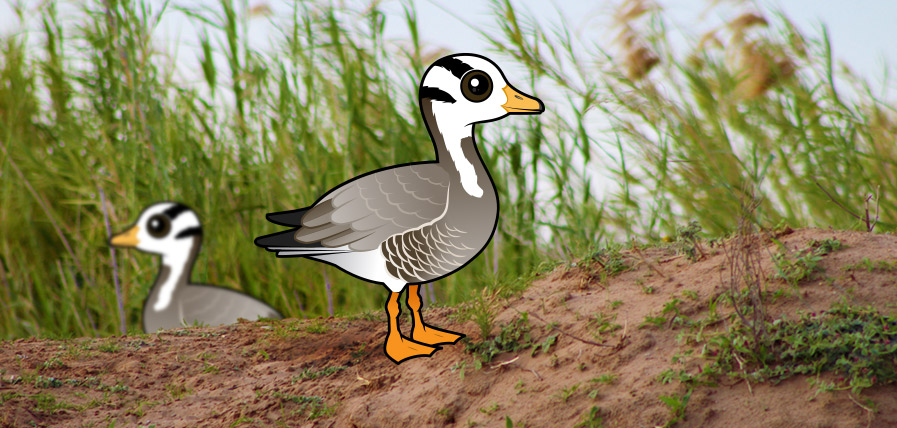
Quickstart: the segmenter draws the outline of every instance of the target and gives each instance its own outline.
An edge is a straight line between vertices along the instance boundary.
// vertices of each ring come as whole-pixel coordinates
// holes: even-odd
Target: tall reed
[[[105,0],[101,2],[46,3],[38,12],[39,30],[0,39],[0,291],[0,337],[114,335],[121,328],[113,279],[117,265],[127,329],[139,329],[140,308],[159,267],[153,257],[134,251],[108,251],[104,213],[115,231],[124,229],[150,202],[175,199],[195,207],[204,223],[205,238],[193,279],[240,289],[263,299],[291,317],[349,313],[381,308],[386,290],[312,261],[277,259],[252,245],[252,238],[279,229],[265,221],[263,213],[305,206],[347,178],[388,165],[435,157],[416,105],[418,78],[441,50],[419,43],[416,12],[406,4],[404,20],[413,38],[399,46],[383,39],[385,14],[374,4],[361,11],[309,1],[295,1],[288,16],[267,14],[271,9],[224,0],[193,9],[169,5],[163,10],[139,0]],[[746,194],[758,196],[754,223],[857,227],[861,224],[830,200],[827,191],[845,207],[856,207],[875,188],[882,215],[876,231],[893,231],[897,114],[859,78],[836,73],[826,33],[818,41],[800,34],[786,19],[750,11],[681,52],[671,48],[662,10],[629,0],[618,15],[618,45],[606,46],[562,28],[544,28],[504,0],[491,3],[500,35],[483,34],[496,51],[492,55],[506,70],[520,65],[531,72],[515,85],[548,100],[548,113],[538,117],[497,122],[477,129],[482,152],[501,195],[500,230],[482,256],[460,272],[435,284],[428,300],[452,305],[529,271],[542,259],[575,255],[606,240],[660,237],[691,218],[715,235],[733,230]],[[199,28],[197,83],[180,78],[175,53],[167,51],[154,31],[162,16],[180,15]],[[263,18],[275,33],[269,50],[254,50],[245,34]],[[78,10],[61,22],[57,7]]]

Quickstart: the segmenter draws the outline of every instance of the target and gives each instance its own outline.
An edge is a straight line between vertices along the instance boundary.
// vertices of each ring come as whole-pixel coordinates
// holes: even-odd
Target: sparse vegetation
[[[784,280],[788,283],[794,286],[799,282],[810,277],[815,272],[819,270],[818,263],[824,255],[826,255],[841,248],[841,244],[838,240],[827,239],[823,241],[816,241],[810,242],[806,248],[793,252],[788,252],[780,243],[780,251],[773,256],[773,261],[776,268],[776,277]]]
[[[323,323],[317,322],[313,322],[308,324],[305,328],[307,332],[315,334],[323,334],[328,332],[330,328],[329,326]]]
[[[660,396],[660,401],[664,403],[669,409],[672,417],[662,426],[665,428],[670,428],[676,426],[676,424],[684,418],[687,405],[693,390],[689,388],[684,394],[680,395],[676,394],[670,395],[664,395]]]
[[[693,261],[697,261],[706,257],[702,243],[701,244],[699,234],[703,229],[695,220],[689,222],[686,226],[678,227],[676,231],[676,236],[677,250],[685,254],[688,260]]]
[[[596,251],[590,256],[589,261],[592,261],[601,266],[600,277],[600,282],[604,282],[609,278],[613,277],[618,274],[629,270],[631,267],[630,263],[626,260],[621,252],[621,246],[612,246],[602,248]]]
[[[603,428],[603,419],[601,415],[601,410],[598,406],[593,406],[588,413],[584,414],[583,419],[574,426],[574,428]]]
[[[562,388],[559,392],[553,395],[553,398],[565,404],[576,392],[579,388],[579,383],[577,383],[566,387]]]
[[[864,257],[860,263],[845,265],[842,270],[846,271],[863,270],[870,272],[878,271],[891,272],[897,270],[897,262],[886,260],[881,260],[871,261],[868,257]]]
[[[863,389],[873,386],[897,382],[897,372],[893,364],[897,354],[897,319],[881,314],[874,310],[840,306],[823,313],[802,314],[798,320],[779,319],[767,325],[767,335],[760,344],[752,344],[745,340],[745,328],[735,327],[730,333],[718,336],[710,341],[719,352],[716,360],[723,372],[755,382],[767,380],[779,381],[797,375],[817,375],[824,372],[834,372],[839,374],[838,389],[848,389],[855,394],[861,393]]]
[[[507,352],[515,352],[529,348],[533,345],[527,313],[523,313],[511,322],[507,324],[502,325],[498,334],[493,337],[477,342],[470,341],[465,338],[466,342],[465,348],[466,352],[474,354],[477,358],[477,363],[489,363],[496,355]]]
[[[320,370],[315,370],[311,368],[305,368],[298,376],[294,377],[292,383],[303,380],[312,380],[317,378],[330,376],[341,371],[346,369],[346,366],[330,366]]]
[[[267,391],[271,396],[280,400],[284,403],[290,403],[298,405],[298,407],[290,410],[290,415],[297,416],[305,416],[307,420],[313,420],[322,417],[326,417],[332,414],[335,409],[333,406],[328,406],[323,398],[319,396],[309,396],[288,394],[277,391]]]

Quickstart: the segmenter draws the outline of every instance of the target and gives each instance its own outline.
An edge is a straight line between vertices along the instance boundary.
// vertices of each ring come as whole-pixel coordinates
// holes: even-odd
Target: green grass
[[[603,418],[601,415],[601,410],[598,406],[594,406],[588,411],[590,412],[584,414],[582,420],[577,423],[574,428],[603,428]]]
[[[673,427],[684,418],[687,405],[693,389],[688,389],[687,392],[681,395],[674,394],[670,395],[663,395],[659,397],[660,401],[668,407],[670,411],[671,417],[663,426],[665,428]]]
[[[540,342],[534,340],[527,313],[523,312],[509,323],[501,325],[497,334],[485,337],[479,341],[474,341],[466,337],[461,341],[465,344],[465,351],[475,356],[475,366],[478,370],[482,365],[492,362],[495,356],[504,353],[512,353],[526,349],[531,349],[531,355],[534,356],[538,353],[547,354],[549,350],[557,341],[558,333],[548,335]],[[465,363],[459,362],[453,369],[460,369],[460,376],[463,380]]]
[[[796,375],[817,375],[824,372],[833,372],[838,374],[836,389],[849,389],[856,395],[869,386],[897,383],[897,369],[892,362],[897,356],[897,319],[870,309],[839,306],[823,313],[802,314],[798,320],[781,319],[767,324],[767,335],[758,346],[751,346],[743,340],[744,330],[736,327],[726,335],[719,336],[711,342],[718,351],[716,362],[724,372],[753,381],[780,381]],[[739,365],[736,360],[746,362]]]
[[[833,239],[828,239],[821,241],[811,241],[806,248],[794,252],[790,252],[780,243],[780,251],[773,255],[773,261],[776,271],[775,277],[782,279],[792,285],[796,285],[801,281],[810,278],[813,273],[821,270],[817,263],[821,260],[823,256],[842,248],[840,241]]]
[[[860,263],[852,264],[843,266],[843,270],[847,271],[860,270],[864,270],[870,272],[878,271],[885,272],[891,272],[897,269],[897,262],[886,260],[881,260],[871,261],[868,257],[864,257]]]
[[[345,179],[392,164],[432,159],[434,155],[417,108],[418,79],[431,60],[418,37],[416,11],[407,8],[405,23],[414,37],[399,54],[384,38],[383,11],[377,6],[353,9],[295,1],[292,13],[264,23],[225,0],[191,10],[171,4],[163,11],[139,0],[77,3],[63,21],[50,1],[24,17],[34,29],[0,39],[0,237],[0,338],[105,336],[139,329],[142,304],[159,268],[155,257],[133,251],[109,251],[106,237],[127,227],[147,204],[164,199],[180,200],[196,209],[204,223],[204,245],[193,272],[194,280],[240,289],[268,302],[288,317],[328,315],[330,303],[337,315],[382,309],[387,293],[328,266],[308,260],[280,260],[251,244],[254,237],[280,229],[264,220],[264,213],[302,207]],[[897,195],[891,172],[897,162],[897,113],[858,77],[838,71],[826,33],[804,36],[782,17],[769,17],[769,26],[718,30],[718,45],[671,25],[658,7],[625,23],[635,34],[620,58],[593,34],[545,27],[506,0],[492,0],[496,34],[482,35],[496,52],[489,53],[522,90],[540,96],[539,88],[557,88],[557,96],[545,97],[547,113],[534,118],[514,118],[478,127],[480,148],[498,189],[502,211],[497,233],[482,255],[460,272],[435,283],[437,303],[452,305],[480,296],[481,288],[515,280],[548,258],[567,258],[608,243],[676,236],[687,255],[700,258],[697,224],[711,237],[729,234],[747,202],[761,201],[749,220],[759,223],[867,228],[848,211],[861,212],[866,194]],[[200,82],[179,81],[175,58],[153,28],[160,14],[180,14],[203,35],[197,54]],[[271,50],[256,51],[245,37],[250,22],[272,26]],[[895,231],[897,198],[875,199],[881,213],[875,231]],[[609,253],[596,256],[607,277],[628,269],[624,260]],[[485,337],[492,330],[490,315],[482,310],[478,322]],[[762,66],[742,69],[727,57]],[[692,40],[676,51],[668,42]],[[626,49],[642,48],[646,55],[627,55]],[[121,298],[116,297],[115,272],[120,279]],[[674,30],[693,37],[671,37]]]
[[[294,377],[291,383],[294,383],[298,380],[311,380],[316,379],[322,377],[327,377],[337,373],[348,368],[345,366],[332,366],[319,370],[314,370],[310,368],[304,369],[299,375]]]
[[[313,420],[317,418],[331,416],[335,411],[335,406],[328,405],[322,396],[309,396],[288,394],[277,391],[269,391],[268,393],[274,398],[280,399],[283,404],[288,405],[285,409],[290,409],[289,415],[294,416],[305,416],[307,420]]]

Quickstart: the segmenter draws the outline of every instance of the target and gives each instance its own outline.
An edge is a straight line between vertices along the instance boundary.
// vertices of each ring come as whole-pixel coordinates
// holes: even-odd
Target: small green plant
[[[97,347],[97,349],[103,352],[112,353],[118,352],[122,348],[118,343],[110,341],[101,343]]]
[[[820,255],[824,255],[843,249],[844,245],[838,240],[833,238],[828,238],[821,241],[813,239],[808,243],[808,247],[812,249]]]
[[[291,383],[295,383],[296,381],[307,380],[311,380],[316,379],[320,377],[327,377],[346,369],[346,366],[332,366],[319,370],[314,370],[310,368],[306,368],[297,376],[292,379]]]
[[[780,247],[780,251],[772,256],[773,263],[776,269],[775,277],[782,279],[793,286],[798,284],[801,281],[808,278],[815,272],[821,270],[818,265],[823,256],[842,248],[840,241],[833,239],[827,239],[822,241],[818,241],[814,240],[810,241],[807,247],[793,253],[789,254],[784,245],[776,241]]]
[[[693,390],[690,387],[684,395],[663,395],[659,397],[660,401],[664,403],[669,409],[672,417],[662,426],[665,428],[669,428],[673,427],[684,418],[688,402]]]
[[[480,412],[486,415],[490,415],[492,414],[501,408],[501,404],[494,402],[490,405],[479,409]]]
[[[676,228],[676,241],[678,250],[686,254],[687,259],[693,262],[707,257],[701,244],[699,234],[703,230],[697,221],[693,220],[685,226]]]
[[[527,390],[525,387],[525,382],[521,379],[519,380],[518,380],[514,387],[516,395],[517,394],[519,394],[527,392]]]
[[[656,292],[656,288],[653,286],[642,286],[642,292],[647,295],[650,295],[655,293]]]
[[[868,257],[864,257],[860,263],[847,265],[843,266],[843,270],[848,271],[861,270],[865,270],[869,272],[879,271],[890,272],[897,270],[897,263],[885,260],[881,260],[871,261]]]
[[[138,400],[135,407],[127,411],[126,414],[132,414],[137,417],[140,418],[144,416],[147,410],[161,403],[157,401],[148,401]]]
[[[592,383],[597,383],[609,385],[615,383],[618,378],[618,376],[614,374],[603,374],[589,380]]]
[[[37,375],[34,381],[35,387],[40,388],[55,388],[59,387],[63,385],[62,381],[56,378],[52,377],[45,377],[41,375]]]
[[[64,363],[57,357],[59,356],[54,356],[54,357],[44,362],[39,365],[39,370],[45,370],[57,368],[62,368],[66,367]]]
[[[278,391],[271,391],[267,392],[274,398],[278,398],[285,403],[293,403],[298,405],[298,408],[291,411],[292,415],[302,415],[306,416],[307,420],[313,420],[322,417],[326,417],[332,415],[336,411],[334,407],[328,406],[323,398],[319,396],[305,396],[282,393]]]
[[[683,302],[674,296],[672,299],[665,304],[661,314],[672,314],[671,322],[679,317],[680,311],[679,304]]]
[[[604,374],[597,377],[590,379],[589,383],[594,383],[608,385],[615,383],[617,379],[617,375],[611,374]],[[588,396],[593,399],[597,398],[600,388],[594,388],[589,392]]]
[[[646,315],[644,320],[639,326],[639,328],[650,327],[662,327],[667,323],[667,318],[660,316],[654,316]]]
[[[574,424],[574,428],[603,428],[603,419],[600,408],[596,406],[593,406],[588,413],[584,415],[582,420],[575,425]]]
[[[467,362],[462,360],[457,362],[451,367],[450,366],[450,371],[454,373],[456,371],[458,371],[460,380],[464,380],[466,367],[467,367]]]
[[[239,418],[232,423],[231,422],[230,428],[235,428],[243,424],[248,423],[254,423],[255,419],[248,417],[243,416]]]
[[[305,329],[307,332],[315,334],[323,334],[329,332],[330,328],[328,325],[322,322],[315,322],[307,325]]]
[[[596,251],[591,255],[590,260],[598,263],[601,267],[600,279],[602,283],[608,278],[615,276],[630,269],[631,265],[624,259],[619,247],[606,247]]]
[[[553,399],[554,398],[564,403],[566,403],[569,399],[569,398],[573,396],[578,389],[581,384],[577,383],[570,386],[561,389],[557,394],[553,395]]]
[[[546,338],[542,343],[533,345],[532,348],[531,356],[535,356],[536,352],[548,353],[549,349],[552,345],[556,343],[559,333],[555,333],[546,337]]]
[[[130,388],[126,385],[125,385],[119,380],[116,384],[111,386],[100,383],[95,389],[102,391],[106,391],[117,394],[125,393],[129,392]]]
[[[615,300],[609,303],[609,305],[611,310],[617,309],[619,307],[623,304],[623,301],[621,300]]]
[[[527,312],[523,312],[520,316],[516,318],[508,324],[502,325],[499,334],[489,339],[478,342],[468,341],[465,347],[466,352],[474,354],[478,357],[478,364],[488,363],[492,361],[493,357],[499,354],[507,352],[515,352],[535,346],[532,340]],[[547,339],[537,349],[547,350],[554,341]]]
[[[494,301],[498,293],[497,290],[482,289],[482,292],[475,295],[473,300],[462,306],[452,317],[457,321],[463,321],[472,320],[479,327],[482,338],[488,338],[491,334],[496,313],[494,306]]]
[[[617,316],[616,314],[609,315],[601,313],[598,313],[593,316],[590,316],[586,324],[588,329],[596,339],[600,339],[604,334],[616,331],[623,327],[619,324],[615,323]]]
[[[46,413],[53,413],[58,410],[69,409],[74,409],[78,407],[64,401],[58,400],[52,395],[45,393],[40,393],[27,397],[34,401],[34,410]]]
[[[256,354],[262,358],[262,360],[267,361],[270,359],[270,355],[268,354],[266,350],[262,349],[258,349],[257,351],[256,349]]]
[[[172,400],[178,400],[191,393],[191,390],[186,387],[184,383],[175,383],[173,382],[166,385],[165,388],[168,394]]]

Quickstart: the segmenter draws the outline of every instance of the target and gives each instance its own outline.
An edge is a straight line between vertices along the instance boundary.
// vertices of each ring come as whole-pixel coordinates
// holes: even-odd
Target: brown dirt
[[[671,357],[689,348],[676,338],[688,329],[677,327],[638,328],[647,315],[660,315],[665,303],[679,296],[683,314],[697,320],[705,315],[708,299],[721,293],[726,272],[723,252],[703,246],[712,255],[694,264],[671,249],[658,248],[624,252],[635,268],[605,281],[599,281],[600,268],[566,265],[540,277],[520,297],[499,302],[495,328],[527,311],[536,343],[557,332],[544,326],[547,321],[573,336],[610,345],[602,348],[562,334],[547,353],[504,353],[478,371],[461,343],[445,347],[431,358],[415,359],[396,366],[382,354],[386,325],[382,313],[346,319],[244,323],[224,327],[183,329],[136,337],[59,340],[23,339],[0,344],[0,427],[45,426],[147,426],[166,427],[207,426],[372,427],[415,426],[504,427],[507,416],[519,427],[574,427],[597,405],[607,427],[660,427],[670,419],[670,412],[658,396],[684,393],[681,383],[663,384],[656,379],[661,372],[675,366]],[[844,391],[818,393],[805,376],[775,384],[749,384],[723,377],[720,385],[695,388],[680,427],[818,427],[897,426],[897,385],[876,386],[862,393],[877,404],[876,413],[867,412]],[[839,301],[891,311],[896,303],[894,272],[843,269],[864,259],[891,260],[897,251],[897,236],[807,229],[778,237],[789,248],[804,248],[811,239],[837,238],[848,247],[823,257],[821,272],[794,288],[774,281],[769,286],[791,291],[766,307],[771,317],[826,310]],[[425,319],[434,325],[466,333],[475,341],[480,339],[475,322],[452,322],[453,307],[425,310]],[[612,315],[623,328],[596,338],[589,320],[600,313]],[[604,373],[617,375],[616,383],[603,386],[588,381]],[[308,380],[302,375],[332,367],[346,367],[329,375]],[[695,372],[699,363],[694,360],[675,367]],[[684,290],[697,292],[698,300],[683,297]],[[768,256],[764,255],[767,272],[772,271]],[[463,377],[458,362],[467,362]],[[646,294],[643,287],[654,287],[655,293]],[[613,310],[609,302],[624,302]]]

